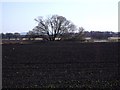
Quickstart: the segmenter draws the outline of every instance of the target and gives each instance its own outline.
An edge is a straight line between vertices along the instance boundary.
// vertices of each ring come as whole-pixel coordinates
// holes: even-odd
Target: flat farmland
[[[2,82],[3,88],[76,88],[74,87],[83,88],[116,88],[116,89],[120,87],[119,70],[119,43],[85,43],[71,42],[67,41],[65,42],[43,42],[35,44],[11,44],[7,45],[3,44],[2,47]]]

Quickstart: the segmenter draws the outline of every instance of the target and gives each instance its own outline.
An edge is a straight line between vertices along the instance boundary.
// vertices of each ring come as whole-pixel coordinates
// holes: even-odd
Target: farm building
[[[85,42],[93,42],[92,38],[90,37],[85,37]]]
[[[108,42],[108,40],[104,39],[94,39],[90,37],[86,37],[85,40],[85,42]]]
[[[120,41],[120,37],[109,37],[108,40],[110,42],[119,42]]]

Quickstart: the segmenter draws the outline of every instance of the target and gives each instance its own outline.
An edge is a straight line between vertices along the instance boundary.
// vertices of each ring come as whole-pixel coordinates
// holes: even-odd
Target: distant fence
[[[13,38],[9,39],[2,39],[0,43],[1,44],[28,44],[37,42],[41,42],[45,40],[42,38],[33,38],[35,39],[31,38],[30,40],[27,38],[20,38],[14,39],[16,38]],[[94,42],[92,43],[97,42],[120,42],[120,37],[110,37],[106,40],[101,40],[93,39],[89,37],[86,37],[84,42],[88,42],[86,43],[90,42]],[[57,38],[54,40],[58,40],[61,38]]]
[[[35,42],[31,40],[2,40],[2,43],[0,44],[29,44]],[[37,41],[38,41],[38,40],[37,39]]]

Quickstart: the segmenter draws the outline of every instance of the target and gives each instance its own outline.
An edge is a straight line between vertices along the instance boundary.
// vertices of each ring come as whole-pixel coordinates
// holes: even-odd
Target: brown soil
[[[3,88],[56,88],[58,87],[61,88],[75,87],[84,88],[119,88],[120,84],[119,73],[119,52],[119,43],[87,43],[67,42],[42,42],[38,44],[14,44],[2,45],[2,78]]]

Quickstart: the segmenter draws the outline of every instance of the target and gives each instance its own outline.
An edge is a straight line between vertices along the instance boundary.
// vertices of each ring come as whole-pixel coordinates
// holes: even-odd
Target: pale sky
[[[10,32],[14,33],[15,32],[28,32],[28,31],[33,29],[37,23],[37,22],[34,21],[35,18],[39,16],[45,16],[57,14],[57,15],[61,15],[72,21],[73,23],[79,27],[83,27],[85,30],[86,31],[110,31],[117,32],[118,30],[118,4],[119,0],[22,0],[19,2],[14,1],[16,0],[4,0],[0,1],[0,16],[1,20],[0,23],[2,27],[0,28],[2,33]]]

